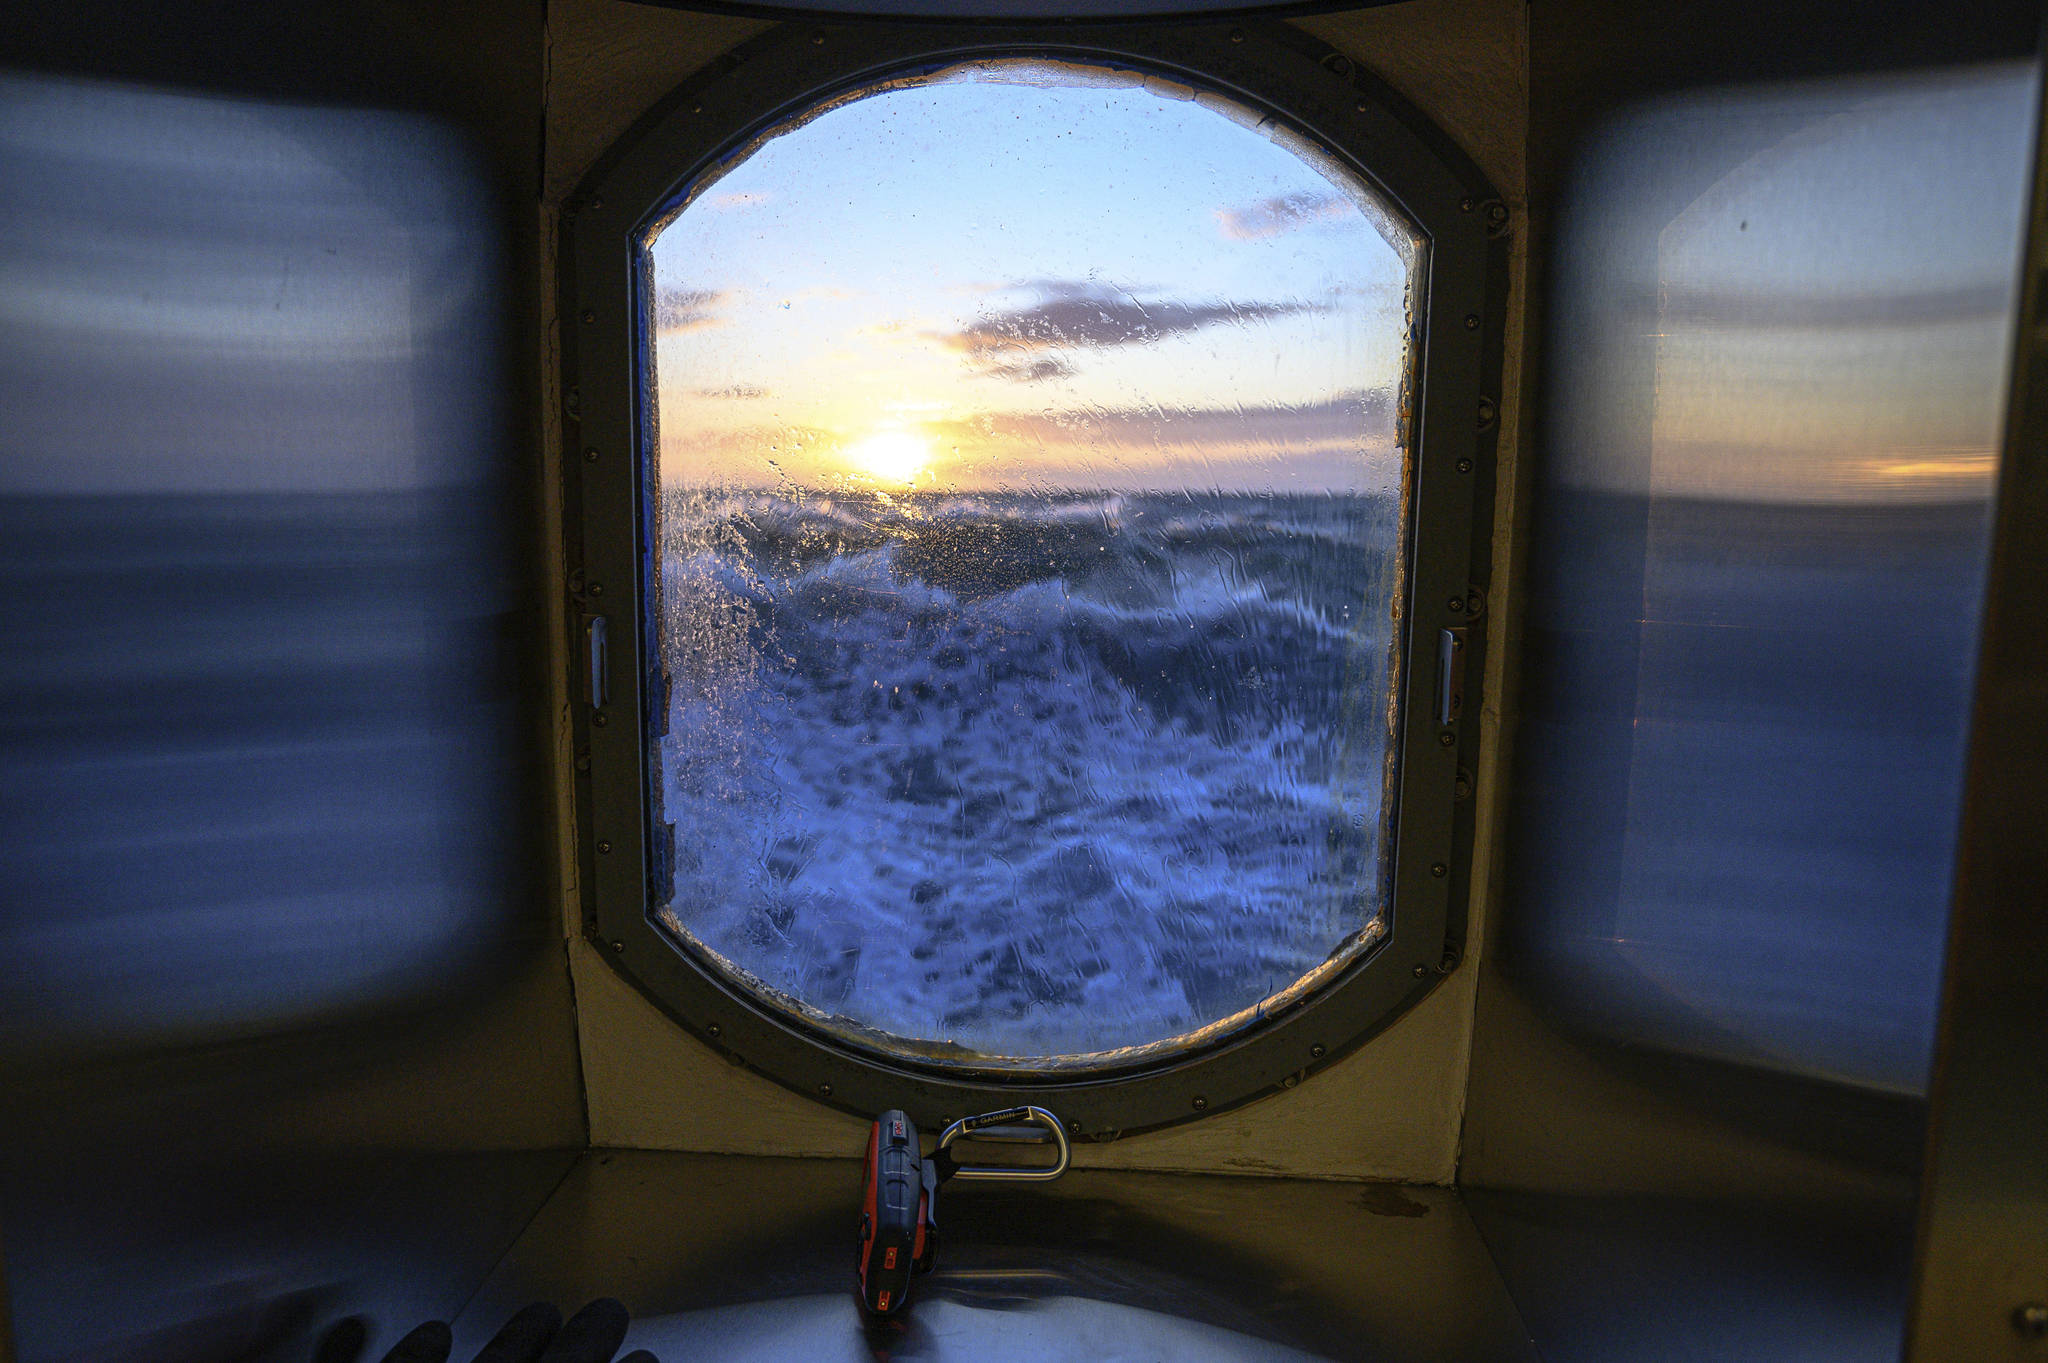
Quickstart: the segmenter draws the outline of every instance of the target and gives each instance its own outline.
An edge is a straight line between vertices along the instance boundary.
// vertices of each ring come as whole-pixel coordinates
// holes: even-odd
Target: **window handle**
[[[1437,695],[1437,721],[1439,726],[1447,726],[1457,721],[1462,714],[1467,627],[1444,628],[1440,634],[1438,655],[1439,671]]]
[[[588,617],[585,628],[587,649],[589,700],[592,708],[600,710],[606,706],[608,698],[608,659],[606,617],[601,616]]]

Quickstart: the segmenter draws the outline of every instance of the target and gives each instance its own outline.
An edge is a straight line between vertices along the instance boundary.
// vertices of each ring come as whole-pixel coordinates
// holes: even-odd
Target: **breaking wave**
[[[677,827],[668,925],[731,971],[860,1031],[902,1039],[915,1050],[1009,1057],[1074,1055],[1160,1042],[1256,1007],[1379,924],[1384,882],[1381,806],[1388,770],[1391,609],[1399,577],[1398,506],[1375,497],[1144,496],[815,498],[686,492],[664,501],[659,572],[667,731],[660,741],[660,816]]]

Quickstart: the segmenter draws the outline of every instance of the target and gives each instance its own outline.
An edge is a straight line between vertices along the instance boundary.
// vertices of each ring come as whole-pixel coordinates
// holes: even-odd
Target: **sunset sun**
[[[883,430],[870,435],[846,447],[844,457],[855,469],[881,483],[905,486],[911,486],[931,461],[932,452],[927,440],[917,433],[901,430]]]

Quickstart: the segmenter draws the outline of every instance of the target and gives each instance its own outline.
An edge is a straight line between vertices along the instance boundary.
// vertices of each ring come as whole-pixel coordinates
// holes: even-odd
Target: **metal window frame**
[[[1462,957],[1472,835],[1471,766],[1476,756],[1502,332],[1508,212],[1470,161],[1387,88],[1321,41],[1277,22],[1115,26],[783,25],[743,45],[685,84],[618,142],[563,207],[559,231],[564,490],[572,598],[577,820],[585,933],[616,969],[686,1029],[733,1060],[809,1097],[862,1116],[897,1107],[925,1125],[1026,1100],[1053,1109],[1079,1138],[1100,1140],[1214,1113],[1290,1087],[1371,1037],[1431,991]],[[641,300],[644,232],[691,179],[760,132],[836,95],[894,76],[1002,55],[1063,59],[1145,69],[1268,110],[1339,156],[1404,210],[1429,241],[1415,395],[1407,593],[1401,616],[1401,688],[1388,933],[1372,952],[1299,1003],[1207,1047],[1114,1070],[1036,1073],[926,1066],[862,1050],[807,1026],[688,956],[649,919],[650,893],[660,874],[647,822],[648,702],[661,685],[641,590],[654,512],[644,455],[652,399]],[[1439,725],[1435,705],[1443,631],[1468,627],[1462,719]]]

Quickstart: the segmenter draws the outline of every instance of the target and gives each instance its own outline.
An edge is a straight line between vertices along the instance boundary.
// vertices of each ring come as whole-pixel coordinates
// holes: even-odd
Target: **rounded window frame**
[[[1270,23],[1100,25],[782,25],[742,45],[685,83],[619,140],[563,205],[558,232],[564,517],[569,546],[577,836],[584,932],[602,956],[675,1021],[732,1060],[816,1100],[864,1117],[895,1107],[928,1125],[1026,1100],[1054,1110],[1078,1138],[1100,1140],[1218,1112],[1289,1087],[1372,1037],[1429,993],[1462,957],[1472,835],[1470,759],[1476,755],[1483,637],[1473,626],[1484,609],[1506,270],[1505,209],[1470,161],[1390,91],[1329,46],[1289,26]],[[855,1048],[773,1007],[683,950],[652,922],[648,905],[670,851],[653,843],[645,781],[652,745],[645,700],[661,687],[644,595],[654,516],[646,454],[653,426],[652,356],[642,306],[650,285],[648,231],[691,181],[766,130],[838,96],[895,77],[1005,56],[1138,68],[1269,111],[1329,151],[1397,204],[1428,241],[1414,384],[1406,594],[1400,613],[1401,694],[1387,932],[1374,950],[1286,1010],[1200,1048],[1113,1069],[1044,1072],[928,1066]],[[1451,629],[1462,643],[1463,703],[1447,724],[1441,712]]]

